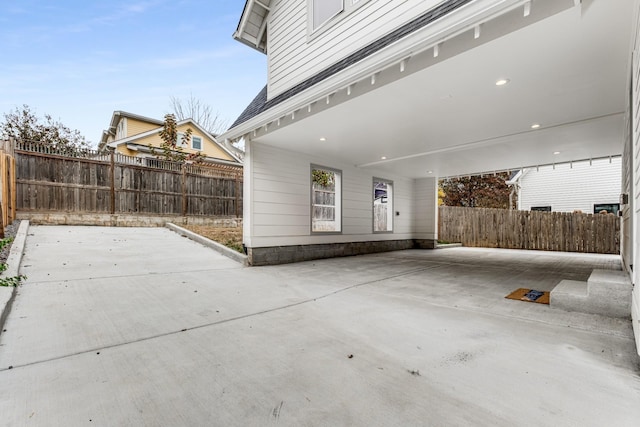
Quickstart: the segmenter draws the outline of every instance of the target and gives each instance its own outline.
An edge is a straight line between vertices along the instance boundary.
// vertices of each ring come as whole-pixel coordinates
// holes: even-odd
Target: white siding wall
[[[333,159],[318,158],[274,148],[250,141],[247,155],[251,176],[245,175],[245,207],[245,244],[250,247],[260,247],[383,240],[412,239],[415,209],[413,200],[414,190],[414,180],[390,175],[374,170],[362,170]],[[333,235],[311,235],[310,228],[310,170],[311,164],[342,170],[342,233]],[[373,176],[394,181],[394,210],[401,214],[394,217],[394,233],[373,234]],[[429,213],[425,210],[422,215],[426,217]],[[435,219],[435,209],[430,215]]]
[[[634,26],[635,31],[633,45],[633,51],[631,77],[631,120],[631,128],[630,133],[631,145],[630,150],[624,150],[632,156],[633,171],[629,171],[630,176],[625,177],[631,181],[631,194],[632,202],[631,206],[632,240],[633,271],[632,276],[632,281],[634,285],[632,297],[632,321],[637,351],[640,355],[640,286],[638,286],[640,274],[640,172],[640,125],[640,2],[636,1],[635,7]]]
[[[415,233],[414,237],[417,239],[437,239],[437,178],[424,178],[415,180]]]
[[[444,1],[442,0],[369,0],[349,13],[343,13],[334,18],[330,23],[312,34],[309,32],[308,7],[309,0],[280,0],[275,2],[269,18],[268,59],[268,96],[271,98],[292,87],[393,30]]]
[[[594,160],[591,166],[588,161],[573,163],[573,168],[568,164],[555,165],[555,169],[551,166],[540,167],[538,171],[529,168],[526,173],[521,179],[521,188],[519,200],[519,209],[528,210],[535,206],[551,206],[553,212],[572,212],[579,209],[585,213],[593,213],[594,204],[607,203],[618,203],[621,190],[621,157],[611,159],[611,164],[608,159]]]

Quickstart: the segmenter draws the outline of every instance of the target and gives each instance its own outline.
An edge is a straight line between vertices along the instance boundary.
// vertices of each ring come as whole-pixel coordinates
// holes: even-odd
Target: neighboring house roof
[[[117,127],[119,122],[122,118],[126,117],[157,125],[162,126],[164,122],[163,121],[123,111],[118,110],[113,113],[111,121],[108,129],[103,131],[101,141],[101,145],[106,144],[109,136],[115,137]]]
[[[139,151],[145,151],[144,149],[140,150],[141,147],[146,147],[146,144],[136,144],[136,141],[158,134],[164,124],[164,121],[158,121],[154,119],[149,119],[154,123],[159,123],[158,127],[145,132],[110,142],[106,146],[113,148],[115,148],[120,145],[137,146]],[[224,159],[220,159],[221,162],[233,164],[242,163],[241,159],[229,149],[222,144],[218,143],[212,135],[191,119],[186,119],[176,123],[177,126],[181,126],[187,124],[195,128],[204,135],[205,135],[217,146],[231,157],[236,162],[230,162]],[[138,118],[136,119],[148,121],[146,117],[141,119],[142,116],[129,115],[126,117]]]
[[[504,182],[508,185],[512,185],[518,183],[518,182],[526,172],[525,168],[512,172],[509,179]]]
[[[373,42],[295,86],[267,101],[267,91],[266,87],[260,92],[232,125],[231,129],[241,124],[315,85],[390,45],[457,9],[474,0],[448,0],[421,15],[399,28]],[[246,15],[252,12],[256,2],[252,0],[247,0],[238,29],[234,35],[236,39],[246,44],[246,40],[239,38],[243,35],[240,30],[243,20],[248,19]],[[267,20],[265,15],[263,19]]]

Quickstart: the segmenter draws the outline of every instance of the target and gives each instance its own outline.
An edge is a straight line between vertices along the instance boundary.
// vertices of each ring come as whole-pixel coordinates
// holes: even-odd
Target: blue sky
[[[95,145],[108,125],[115,109],[159,119],[170,112],[170,97],[187,98],[192,94],[219,112],[220,117],[231,123],[266,83],[266,56],[232,39],[244,5],[244,0],[136,0],[132,1],[42,0],[1,0],[0,5],[0,113],[6,113],[27,103],[39,116],[48,113],[68,126],[79,130]]]

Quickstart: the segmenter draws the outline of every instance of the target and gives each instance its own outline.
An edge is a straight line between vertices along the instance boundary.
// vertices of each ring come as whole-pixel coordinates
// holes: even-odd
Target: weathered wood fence
[[[71,150],[61,151],[51,147],[19,142],[16,146],[15,154],[16,158],[17,209],[21,211],[129,214],[148,214],[219,217],[240,217],[242,213],[242,167],[220,165],[214,166],[183,164],[154,159],[145,159],[113,153],[103,154],[89,150]]]
[[[13,141],[5,140],[0,140],[0,219],[2,222],[0,225],[0,237],[4,237],[4,227],[12,222],[16,217],[16,190],[15,177],[16,167]]]
[[[458,242],[466,246],[504,248],[612,254],[620,254],[620,219],[615,215],[525,211],[496,209],[453,207],[440,206],[439,210],[438,231],[439,241]]]

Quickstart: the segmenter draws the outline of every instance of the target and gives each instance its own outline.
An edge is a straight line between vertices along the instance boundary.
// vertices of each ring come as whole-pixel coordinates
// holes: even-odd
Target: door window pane
[[[373,186],[374,195],[373,210],[373,232],[389,232],[393,231],[393,183],[390,181],[374,179]]]

